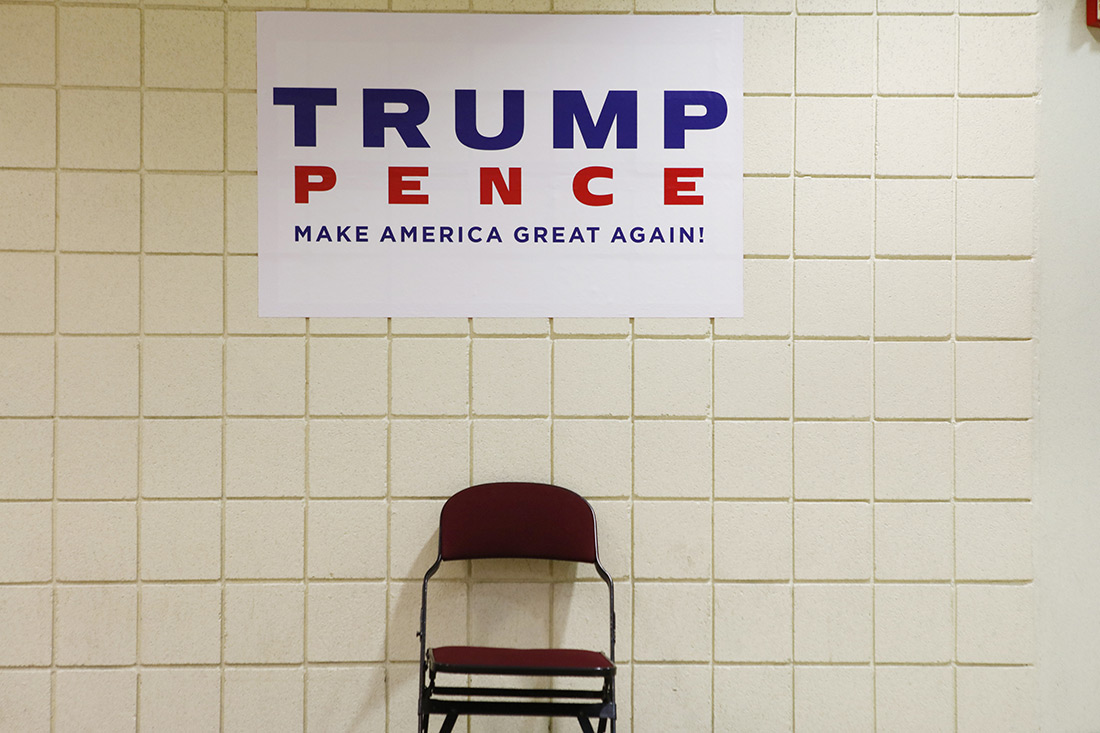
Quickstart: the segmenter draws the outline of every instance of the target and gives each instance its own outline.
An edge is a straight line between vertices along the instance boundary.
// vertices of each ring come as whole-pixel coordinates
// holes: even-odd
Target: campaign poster
[[[257,19],[258,95],[259,312],[261,316],[552,317],[736,317],[742,315],[742,27],[740,16],[614,16],[260,12]]]

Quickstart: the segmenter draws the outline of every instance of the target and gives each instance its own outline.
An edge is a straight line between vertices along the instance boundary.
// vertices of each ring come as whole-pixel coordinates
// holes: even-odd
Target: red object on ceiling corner
[[[1100,27],[1100,0],[1086,0],[1087,25],[1094,27]]]

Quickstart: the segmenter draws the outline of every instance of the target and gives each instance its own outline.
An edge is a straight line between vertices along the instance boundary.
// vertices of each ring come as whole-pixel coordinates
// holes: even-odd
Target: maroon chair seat
[[[576,719],[584,733],[604,733],[609,725],[612,733],[616,728],[614,583],[599,561],[595,515],[589,502],[571,490],[547,484],[522,482],[499,482],[472,486],[457,493],[445,502],[440,514],[438,556],[423,578],[420,623],[420,685],[418,709],[419,733],[428,733],[431,715],[445,716],[439,733],[452,733],[459,716],[469,715],[570,717]],[[591,564],[607,587],[609,600],[608,652],[562,648],[523,649],[480,646],[443,646],[432,649],[427,643],[428,582],[444,561],[466,561],[484,558],[527,558]],[[593,680],[586,686],[521,686],[487,687],[470,684],[450,685],[437,684],[437,673],[499,677],[579,677],[600,679],[598,690]],[[590,719],[598,719],[598,731],[594,730]]]
[[[603,676],[614,673],[615,665],[601,652],[586,650],[558,648],[527,649],[467,646],[444,646],[429,650],[429,666],[433,666],[438,672],[461,673],[566,676]]]

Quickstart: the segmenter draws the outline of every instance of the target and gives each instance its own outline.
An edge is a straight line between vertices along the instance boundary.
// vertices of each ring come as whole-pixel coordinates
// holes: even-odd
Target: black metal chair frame
[[[616,731],[615,665],[614,661],[615,635],[614,584],[600,561],[596,544],[596,523],[594,511],[585,499],[567,489],[546,484],[518,483],[494,483],[470,487],[452,497],[448,503],[469,491],[521,492],[530,490],[545,494],[550,490],[567,493],[562,497],[571,502],[583,501],[591,515],[591,560],[579,560],[559,556],[527,547],[519,554],[496,554],[496,550],[469,556],[445,557],[443,524],[446,505],[441,513],[439,552],[433,564],[426,572],[423,580],[419,631],[420,651],[419,698],[418,707],[419,733],[428,733],[430,715],[445,715],[440,733],[451,733],[460,715],[558,717],[575,718],[584,733],[596,733],[589,719],[598,719],[598,733],[604,733],[609,723],[611,733]],[[564,559],[591,563],[609,590],[609,665],[556,666],[512,664],[498,665],[447,663],[436,660],[434,649],[428,648],[426,639],[428,582],[438,570],[444,560],[461,560],[476,557]],[[602,679],[601,689],[552,689],[548,687],[493,687],[436,685],[436,673],[477,674],[537,677],[589,677]],[[508,650],[486,649],[491,652],[537,653],[545,650]],[[513,513],[507,521],[509,532],[516,533],[515,518]],[[482,519],[483,522],[500,524],[503,519]],[[562,650],[590,655],[594,653],[581,650]],[[537,698],[537,700],[516,700],[507,698]]]

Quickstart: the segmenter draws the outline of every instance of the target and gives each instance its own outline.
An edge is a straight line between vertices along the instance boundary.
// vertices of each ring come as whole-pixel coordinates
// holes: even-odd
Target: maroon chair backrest
[[[595,517],[592,508],[584,498],[564,488],[541,483],[502,482],[476,485],[456,493],[445,503],[440,516],[440,553],[443,560],[487,558],[535,558],[595,563],[597,557]]]

